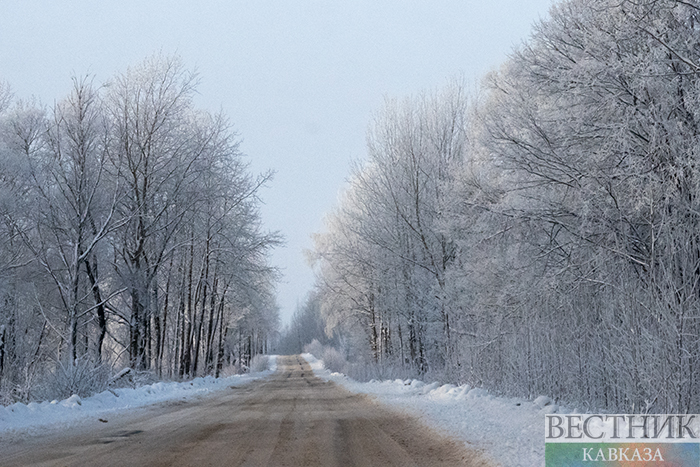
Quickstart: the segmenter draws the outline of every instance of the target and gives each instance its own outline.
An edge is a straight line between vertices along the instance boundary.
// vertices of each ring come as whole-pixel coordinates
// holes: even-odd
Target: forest
[[[473,90],[462,80],[404,98],[387,98],[367,130],[367,153],[353,165],[347,186],[308,254],[317,282],[280,336],[275,284],[281,274],[269,263],[269,251],[283,242],[280,234],[266,230],[260,218],[260,191],[273,174],[253,174],[228,117],[195,107],[198,77],[176,57],[156,54],[99,84],[89,76],[74,76],[72,91],[52,105],[15,97],[8,83],[0,83],[0,405],[99,392],[127,372],[132,379],[182,379],[248,368],[255,354],[312,351],[329,366],[357,378],[417,378],[489,388],[494,393],[532,398],[545,394],[579,409],[632,413],[700,413],[700,4],[694,0],[566,0],[557,2],[520,45]]]
[[[367,132],[367,156],[355,164],[347,189],[315,239],[311,257],[318,284],[288,326],[281,343],[296,350],[314,339],[348,360],[346,371],[367,377],[413,377],[487,387],[502,394],[532,397],[545,394],[582,408],[629,412],[698,413],[700,404],[700,6],[694,0],[570,0],[557,3],[499,68],[488,74],[473,93],[460,81],[407,98],[388,98]]]
[[[0,404],[83,395],[102,390],[128,367],[131,379],[179,379],[208,374],[219,375],[224,367],[246,368],[254,355],[265,352],[279,321],[273,288],[279,273],[268,264],[268,252],[282,240],[277,233],[264,231],[259,214],[259,189],[270,180],[272,174],[253,175],[239,149],[239,138],[224,115],[198,110],[194,104],[198,76],[185,68],[179,58],[156,54],[99,85],[90,76],[74,77],[71,93],[49,107],[33,99],[15,99],[8,84],[0,83],[0,315]]]

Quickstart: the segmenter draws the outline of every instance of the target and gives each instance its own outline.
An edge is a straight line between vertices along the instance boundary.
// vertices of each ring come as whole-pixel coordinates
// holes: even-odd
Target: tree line
[[[0,350],[0,392],[4,402],[33,399],[39,385],[60,370],[67,373],[125,366],[172,379],[218,373],[228,364],[247,365],[254,354],[264,351],[279,322],[274,297],[275,270],[266,262],[269,250],[280,242],[279,235],[262,230],[259,212],[259,191],[272,174],[253,175],[239,149],[238,137],[224,115],[198,110],[193,103],[198,76],[185,68],[178,57],[155,55],[98,86],[88,77],[74,78],[71,93],[48,108],[35,99],[17,100],[4,82],[0,87]]]
[[[694,413],[700,409],[700,47],[700,5],[691,0],[567,0],[552,6],[549,17],[536,23],[529,39],[515,49],[505,63],[485,77],[479,90],[468,99],[462,83],[453,83],[437,91],[403,99],[388,99],[368,131],[368,157],[354,167],[347,191],[316,240],[313,253],[318,279],[315,300],[323,316],[327,333],[339,339],[348,355],[363,363],[398,369],[402,374],[487,386],[505,394],[528,396],[547,394],[584,408],[639,412]]]

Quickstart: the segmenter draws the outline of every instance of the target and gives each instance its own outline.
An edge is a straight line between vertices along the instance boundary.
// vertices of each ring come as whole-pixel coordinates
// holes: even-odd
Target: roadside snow
[[[562,410],[546,397],[541,397],[533,401],[495,397],[483,389],[434,383],[428,384],[418,380],[374,381],[359,383],[339,373],[332,373],[324,368],[322,361],[307,353],[303,355],[319,378],[336,382],[353,392],[373,395],[379,402],[417,414],[431,425],[464,442],[469,448],[481,450],[504,467],[535,467],[544,465],[544,414]],[[14,433],[35,432],[44,429],[70,425],[90,417],[98,418],[135,408],[177,399],[186,400],[233,386],[240,386],[273,373],[277,367],[276,356],[270,356],[267,371],[216,379],[212,377],[197,378],[187,382],[162,382],[137,388],[121,388],[103,392],[83,400],[76,395],[62,401],[20,404],[0,408],[0,436]]]
[[[464,442],[471,449],[477,449],[505,467],[529,467],[544,466],[544,438],[545,414],[560,410],[548,397],[539,397],[534,402],[522,399],[495,397],[484,389],[435,383],[427,384],[418,380],[371,381],[367,383],[359,383],[340,373],[332,373],[324,368],[323,362],[306,352],[303,357],[308,361],[316,376],[340,384],[352,392],[374,395],[379,402],[418,414],[431,425]]]
[[[0,406],[0,435],[12,432],[27,432],[50,427],[69,425],[89,417],[100,417],[108,414],[176,399],[185,400],[233,386],[240,386],[269,375],[277,369],[276,356],[270,356],[268,362],[268,370],[258,373],[238,375],[222,378],[216,378],[209,376],[184,382],[161,382],[136,388],[120,388],[105,391],[90,397],[82,399],[76,394],[62,401],[32,402],[28,404],[16,403],[6,407]]]

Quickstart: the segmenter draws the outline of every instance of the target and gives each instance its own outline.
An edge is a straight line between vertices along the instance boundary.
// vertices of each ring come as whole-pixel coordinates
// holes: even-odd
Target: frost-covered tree
[[[538,23],[531,39],[517,50],[501,70],[487,78],[489,96],[479,111],[483,124],[480,141],[494,164],[509,178],[500,212],[520,221],[522,248],[533,261],[525,277],[538,277],[538,296],[513,298],[521,304],[513,319],[523,319],[528,334],[537,333],[539,339],[526,341],[516,329],[508,339],[515,350],[534,343],[535,361],[526,363],[523,355],[503,353],[510,365],[524,371],[514,384],[522,384],[529,378],[539,381],[534,390],[554,390],[567,397],[592,400],[598,404],[636,410],[654,406],[672,411],[687,411],[699,404],[694,374],[700,357],[697,334],[698,268],[696,191],[698,184],[697,163],[697,59],[699,52],[696,5],[674,1],[608,2],[573,0],[554,6],[548,20]]]
[[[217,374],[230,359],[226,349],[234,332],[247,344],[244,364],[266,348],[279,326],[274,298],[275,270],[266,262],[270,249],[280,242],[279,235],[263,231],[258,210],[260,189],[270,178],[270,174],[252,175],[238,148],[237,136],[223,115],[212,115],[193,107],[195,76],[186,70],[178,58],[156,55],[114,78],[110,85],[95,87],[89,79],[75,79],[71,94],[48,110],[32,100],[12,103],[9,88],[0,84],[0,299],[0,391],[2,402],[32,399],[40,388],[50,398],[71,390],[83,394],[98,387],[95,379],[111,366],[129,365],[136,370],[183,377],[201,374]]]
[[[318,257],[325,314],[331,328],[349,323],[364,329],[372,359],[407,364],[417,372],[443,371],[452,360],[451,312],[445,296],[445,274],[449,263],[454,260],[454,245],[444,232],[443,220],[447,206],[446,191],[455,164],[461,159],[465,140],[464,126],[465,96],[461,86],[453,85],[434,95],[424,95],[404,102],[388,101],[383,112],[378,116],[368,135],[368,160],[356,167],[346,196],[338,210],[329,220],[327,233],[317,237],[316,252]]]
[[[190,126],[195,77],[185,69],[178,58],[153,56],[115,79],[109,90],[108,103],[111,119],[110,158],[121,179],[123,194],[119,208],[120,217],[125,220],[124,227],[118,231],[119,246],[115,249],[117,272],[129,292],[131,309],[129,315],[129,353],[132,365],[141,368],[151,367],[147,352],[150,345],[151,293],[155,278],[171,245],[171,241],[192,201],[187,196],[195,190],[187,188],[196,180],[195,166],[205,147]]]
[[[501,69],[489,75],[473,111],[451,113],[445,100],[438,120],[426,105],[389,106],[369,135],[368,162],[355,170],[345,198],[315,243],[326,322],[333,328],[351,322],[376,361],[385,353],[422,371],[444,369],[448,379],[489,385],[505,392],[533,396],[544,392],[572,401],[618,410],[687,412],[700,406],[697,378],[700,352],[698,321],[700,262],[698,235],[698,66],[700,54],[697,4],[672,0],[614,1],[570,0],[554,5],[549,18],[536,24],[531,38],[515,50]]]

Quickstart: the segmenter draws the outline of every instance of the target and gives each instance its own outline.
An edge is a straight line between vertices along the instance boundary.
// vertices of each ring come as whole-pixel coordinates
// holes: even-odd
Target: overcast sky
[[[242,139],[241,147],[256,172],[275,170],[275,180],[261,193],[265,202],[261,213],[268,230],[280,231],[286,238],[286,246],[275,251],[271,260],[285,275],[277,291],[283,319],[287,319],[313,286],[313,276],[302,251],[311,247],[310,234],[322,230],[324,215],[332,210],[349,172],[351,162],[365,155],[365,132],[374,112],[381,109],[384,96],[399,97],[434,89],[461,75],[470,84],[504,61],[509,51],[529,35],[533,22],[546,15],[552,0],[435,0],[415,1],[379,0],[228,0],[224,1],[142,0],[0,0],[0,78],[9,82],[18,97],[38,96],[47,105],[69,93],[72,75],[93,74],[99,83],[156,52],[180,55],[187,66],[200,72],[198,107],[227,114]]]

